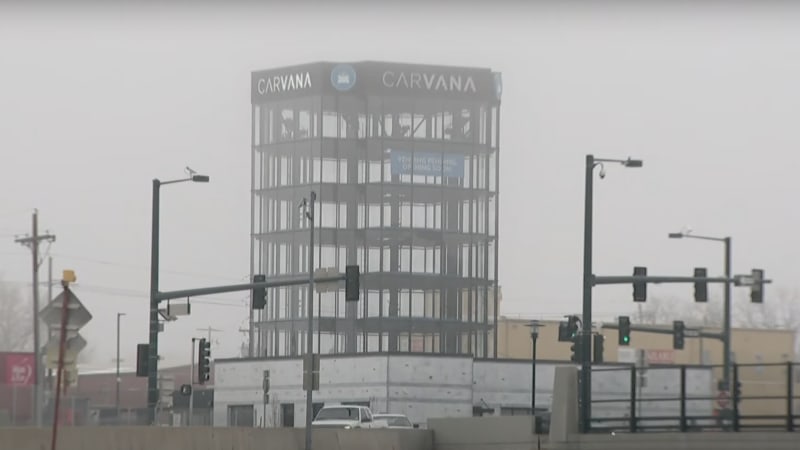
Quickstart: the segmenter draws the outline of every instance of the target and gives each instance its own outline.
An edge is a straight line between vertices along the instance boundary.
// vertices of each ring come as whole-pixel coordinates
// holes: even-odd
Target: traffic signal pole
[[[590,352],[584,351],[591,346],[592,308],[592,295],[593,279],[592,268],[593,212],[593,173],[596,162],[593,155],[586,155],[585,178],[584,231],[583,264],[582,326],[581,331],[576,338],[581,340],[583,351],[581,355],[581,365],[579,399],[581,404],[580,409],[580,422],[581,431],[585,433],[590,430],[591,408],[591,367]]]
[[[152,188],[151,255],[149,321],[148,373],[147,394],[148,425],[156,425],[156,407],[158,400],[157,374],[158,368],[158,311],[159,301],[157,297],[159,285],[159,225],[160,203],[160,180],[154,179]]]
[[[187,426],[192,426],[193,410],[194,384],[195,368],[195,340],[196,340],[193,336],[191,339],[191,359],[189,385],[191,386],[189,398],[189,409],[187,421]]]
[[[725,276],[726,280],[724,288],[724,309],[723,332],[723,380],[728,390],[730,388],[731,352],[731,328],[732,324],[731,311],[732,304],[731,293],[731,238],[729,237],[724,237],[725,257]]]
[[[309,283],[309,277],[301,278],[286,278],[269,281],[209,287],[160,292],[156,290],[151,290],[150,297],[150,330],[148,356],[148,418],[151,425],[155,424],[155,409],[158,399],[157,374],[158,336],[158,306],[161,301],[179,298],[185,298],[231,292],[244,291],[260,288],[269,288],[302,285]],[[315,280],[319,283],[328,283],[342,281],[347,281],[347,273],[333,276],[320,277]],[[156,263],[155,270],[151,270],[151,287],[156,286],[158,281],[157,262],[157,256],[152,260]],[[350,270],[350,276],[360,276],[359,271]],[[157,230],[153,232],[156,240],[155,250],[157,248]],[[157,201],[157,189],[154,193],[154,201]],[[154,230],[156,230],[156,225],[154,220]]]

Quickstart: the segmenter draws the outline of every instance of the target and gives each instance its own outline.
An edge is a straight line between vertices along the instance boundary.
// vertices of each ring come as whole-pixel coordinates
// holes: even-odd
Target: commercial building
[[[739,406],[741,413],[748,415],[772,415],[785,413],[789,379],[794,384],[793,392],[800,392],[800,365],[794,365],[789,374],[789,362],[796,362],[795,347],[797,333],[793,330],[732,328],[732,362],[742,365],[737,369],[743,397],[766,397],[758,399],[744,399]],[[674,350],[672,335],[632,331],[629,346],[619,346],[616,329],[602,328],[598,331],[604,336],[604,360],[611,363],[620,362],[632,363],[636,360],[635,351],[639,349],[644,350],[644,363],[650,365],[690,365],[710,367],[715,381],[722,378],[723,350],[722,343],[719,339],[686,337],[683,350]],[[530,360],[531,354],[530,320],[499,317],[498,322],[498,357],[503,358]],[[542,321],[539,330],[537,357],[543,359],[569,360],[571,353],[571,342],[558,342],[558,321]],[[702,328],[705,332],[720,333],[720,328]],[[795,401],[794,412],[800,414],[800,402]],[[672,325],[665,324],[656,327],[671,331]]]
[[[325,405],[346,403],[368,406],[375,412],[401,413],[407,415],[413,423],[424,426],[430,418],[467,417],[478,415],[531,415],[532,363],[524,360],[494,359],[476,359],[466,355],[417,354],[409,353],[362,353],[346,355],[322,355],[320,363],[320,390],[314,393],[314,414]],[[215,362],[214,426],[305,427],[305,393],[302,389],[302,357],[258,359],[222,359]],[[594,408],[593,417],[623,418],[628,413],[624,395],[630,391],[629,378],[624,365],[607,364],[594,368],[592,388],[595,400],[616,399],[618,403],[598,403]],[[536,412],[549,412],[552,402],[556,367],[571,364],[563,361],[542,360],[536,363]],[[677,400],[680,394],[677,371],[653,371],[640,394],[642,399],[671,397]],[[711,399],[713,382],[710,368],[690,367],[687,371],[687,393]],[[640,405],[642,415],[679,417],[678,401],[663,402],[645,402]],[[711,416],[713,401],[689,401],[688,412],[696,416]],[[270,388],[268,402],[264,402],[263,377],[265,371],[269,371]]]
[[[493,332],[498,308],[498,194],[501,78],[491,69],[370,62],[344,63],[319,62],[252,73],[252,215],[251,272],[273,279],[308,274],[309,225],[299,204],[316,192],[314,216],[317,235],[314,249],[315,267],[343,270],[346,264],[361,266],[362,302],[345,303],[343,290],[318,294],[314,307],[314,351],[323,354],[350,354],[360,352],[417,352],[493,356],[497,350]],[[295,356],[305,353],[309,295],[306,287],[269,288],[265,309],[257,311],[253,356],[272,357]]]
[[[13,352],[0,352],[0,425],[29,425],[35,423],[33,412],[34,363],[35,359],[33,353]]]
[[[650,350],[652,355],[651,364],[660,364],[722,365],[722,343],[719,339],[686,337],[683,350],[673,350],[672,335],[631,331],[630,346],[618,346],[618,335],[615,329],[601,328],[600,332],[604,337],[605,360],[611,362],[622,362],[618,357],[620,348]],[[732,328],[732,337],[733,361],[746,364],[755,363],[776,363],[795,361],[795,331],[782,329],[762,329]],[[502,317],[498,317],[498,357],[514,359],[531,359],[530,319]],[[558,321],[545,321],[540,321],[537,355],[540,359],[569,360],[571,342],[558,342]],[[702,328],[705,332],[720,333],[720,328]],[[653,327],[672,330],[671,323]]]

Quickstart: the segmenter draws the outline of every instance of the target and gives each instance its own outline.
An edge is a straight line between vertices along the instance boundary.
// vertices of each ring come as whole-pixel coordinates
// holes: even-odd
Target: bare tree
[[[732,323],[734,327],[781,329],[800,331],[800,289],[778,288],[774,295],[767,297],[762,304],[753,304],[743,292],[732,299]],[[659,324],[666,325],[671,324],[673,320],[683,320],[689,327],[706,327],[721,328],[723,323],[724,308],[722,296],[718,295],[709,299],[708,303],[695,303],[691,299],[655,297],[637,305],[632,315],[633,323],[653,325]],[[800,350],[800,340],[798,340],[798,350]]]
[[[32,326],[32,307],[28,299],[23,296],[18,289],[7,283],[0,281],[0,351],[20,351],[31,350],[33,333]]]
[[[754,328],[774,328],[796,330],[800,327],[800,292],[797,288],[793,289],[779,288],[775,295],[766,298],[762,304],[753,304],[747,299],[737,299],[735,319],[739,326]]]

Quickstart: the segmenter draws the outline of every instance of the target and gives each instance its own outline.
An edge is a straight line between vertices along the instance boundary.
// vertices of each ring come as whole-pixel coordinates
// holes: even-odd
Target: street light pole
[[[308,317],[307,336],[307,351],[308,365],[306,369],[308,370],[308,380],[306,394],[306,416],[305,439],[305,450],[311,450],[312,446],[313,397],[313,357],[314,353],[313,346],[313,313],[314,283],[314,234],[315,224],[314,211],[316,196],[315,192],[311,191],[309,200],[305,214],[310,224],[309,249],[308,261],[309,281],[309,287],[307,299],[307,313]]]
[[[536,377],[537,343],[539,327],[542,325],[537,321],[533,321],[528,325],[531,329],[532,352],[531,365],[531,415],[534,416],[535,421],[535,411]]]
[[[600,166],[600,177],[605,178],[604,163],[618,163],[629,168],[639,168],[643,166],[642,160],[636,160],[629,158],[624,160],[614,159],[601,159],[590,154],[586,155],[585,180],[584,229],[583,270],[582,327],[578,337],[581,341],[582,345],[580,385],[579,396],[581,405],[580,412],[581,431],[585,433],[590,430],[591,412],[591,353],[592,321],[592,281],[593,275],[592,271],[593,221],[593,175],[595,167]]]
[[[676,233],[669,233],[669,238],[677,239],[684,238],[688,238],[720,242],[724,244],[724,275],[727,281],[724,284],[723,327],[722,337],[723,343],[723,383],[728,391],[731,389],[730,382],[731,364],[732,348],[731,350],[732,306],[732,292],[731,288],[732,268],[732,240],[730,236],[723,237],[703,236],[690,234],[689,230]]]
[[[725,255],[725,277],[729,280],[725,283],[724,290],[724,313],[723,336],[724,334],[723,349],[724,353],[723,358],[723,380],[725,385],[728,390],[733,389],[730,385],[731,359],[732,354],[731,345],[731,334],[732,318],[731,309],[732,305],[731,290],[731,278],[732,274],[731,263],[731,237],[724,237]]]
[[[127,315],[124,313],[117,313],[116,344],[116,393],[115,398],[116,414],[117,424],[119,424],[120,408],[120,385],[121,381],[120,376],[120,320],[121,316]]]
[[[172,180],[163,182],[157,179],[152,179],[151,254],[150,291],[149,312],[149,336],[147,396],[148,424],[155,425],[156,419],[156,407],[158,400],[157,373],[158,365],[158,312],[159,300],[157,296],[159,289],[159,239],[160,189],[162,185],[186,182],[209,182],[209,177],[205,175],[199,175],[190,170],[190,174],[188,178]]]

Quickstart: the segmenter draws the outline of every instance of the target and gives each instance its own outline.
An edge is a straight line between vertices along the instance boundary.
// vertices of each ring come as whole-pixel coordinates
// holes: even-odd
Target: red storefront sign
[[[34,383],[34,357],[32,354],[20,353],[8,353],[4,355],[5,357],[5,375],[4,380],[5,384],[13,386],[32,386]]]

